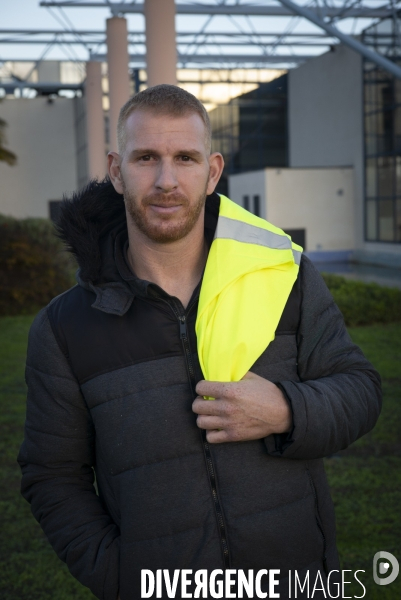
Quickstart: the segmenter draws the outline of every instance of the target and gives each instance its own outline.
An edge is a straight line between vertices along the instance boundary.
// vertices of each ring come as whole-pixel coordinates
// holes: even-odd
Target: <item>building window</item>
[[[306,230],[304,229],[285,229],[285,233],[287,233],[291,238],[294,243],[302,247],[305,252],[306,250]]]
[[[365,59],[364,66],[364,119],[365,131],[364,136],[365,148],[365,241],[376,242],[401,243],[401,81]],[[401,66],[401,52],[397,45],[397,35],[396,28],[401,26],[392,19],[385,19],[365,30],[361,40],[368,46],[383,54]]]
[[[248,195],[243,195],[242,199],[243,207],[247,210],[251,212],[256,216],[260,216],[260,195],[254,195],[252,198],[252,202],[250,202],[250,196]]]
[[[254,195],[253,198],[253,212],[256,216],[260,216],[260,196],[258,195]]]
[[[242,173],[262,169],[266,167],[288,167],[287,102],[287,75],[285,74],[269,82],[262,83],[255,89],[230,100],[226,105],[219,105],[209,112],[213,135],[213,151],[219,152],[224,156],[225,164],[224,171],[216,189],[217,193],[228,194],[228,176],[235,173]]]
[[[60,215],[60,210],[61,200],[50,200],[48,204],[49,204],[49,218],[54,222],[52,223],[57,223],[59,219]]]

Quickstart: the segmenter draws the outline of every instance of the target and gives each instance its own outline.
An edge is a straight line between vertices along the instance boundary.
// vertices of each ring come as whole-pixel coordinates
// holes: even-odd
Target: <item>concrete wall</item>
[[[49,217],[48,200],[60,200],[64,192],[71,192],[77,188],[77,177],[74,100],[65,98],[57,98],[50,104],[43,96],[32,99],[6,99],[0,103],[0,115],[8,124],[6,132],[8,142],[7,147],[18,156],[18,164],[12,167],[0,161],[0,213],[20,218],[31,217]]]
[[[355,226],[355,251],[352,258],[360,261],[381,264],[401,265],[401,244],[385,244],[364,242],[364,166],[363,91],[363,61],[360,55],[344,46],[336,46],[335,50],[314,59],[289,72],[289,162],[291,167],[329,167],[354,166],[355,186],[354,220]]]
[[[244,195],[252,196],[255,192],[261,195],[262,215],[273,224],[285,230],[296,229],[306,229],[306,250],[313,253],[313,260],[342,260],[355,248],[353,207],[354,203],[354,174],[352,168],[323,168],[309,169],[305,168],[275,169],[270,168],[265,170],[229,176],[230,198],[242,206]]]

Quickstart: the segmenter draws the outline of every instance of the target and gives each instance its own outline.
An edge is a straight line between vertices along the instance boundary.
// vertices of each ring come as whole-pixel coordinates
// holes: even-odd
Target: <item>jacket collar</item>
[[[63,200],[61,207],[61,212],[57,227],[58,236],[64,241],[68,251],[74,255],[79,267],[76,278],[79,285],[95,294],[96,297],[92,307],[110,314],[123,315],[129,310],[135,295],[146,294],[149,282],[138,279],[130,270],[126,262],[124,249],[127,244],[128,237],[125,208],[123,196],[117,193],[108,178],[101,181],[93,180],[82,190]],[[220,200],[218,194],[214,193],[206,198],[205,217],[205,235],[211,244],[217,224]]]

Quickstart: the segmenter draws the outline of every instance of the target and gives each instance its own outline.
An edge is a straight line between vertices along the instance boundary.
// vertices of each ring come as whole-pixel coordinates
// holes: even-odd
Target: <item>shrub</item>
[[[75,284],[74,274],[76,265],[72,258],[64,249],[62,242],[56,237],[53,225],[48,219],[27,219],[21,220],[0,215],[0,315],[34,314],[52,299]],[[401,290],[382,287],[376,284],[349,280],[341,276],[330,274],[322,274],[336,302],[343,314],[347,326],[353,326],[401,321]]]
[[[62,242],[56,237],[53,225],[48,219],[30,219],[20,220],[0,215],[0,315],[30,314],[35,312],[44,306],[54,297],[74,285],[74,265],[72,260],[63,248]]]
[[[324,279],[343,315],[347,326],[355,326],[366,325],[376,323],[382,323],[397,322],[401,321],[401,290],[379,286],[378,284],[350,280],[340,276],[331,274],[323,274]]]

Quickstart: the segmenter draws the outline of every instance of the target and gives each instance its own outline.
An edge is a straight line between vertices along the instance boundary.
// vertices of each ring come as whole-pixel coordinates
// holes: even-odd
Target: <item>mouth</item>
[[[178,211],[181,207],[182,206],[181,204],[175,205],[167,205],[149,204],[150,208],[156,213],[166,215],[173,214]]]

